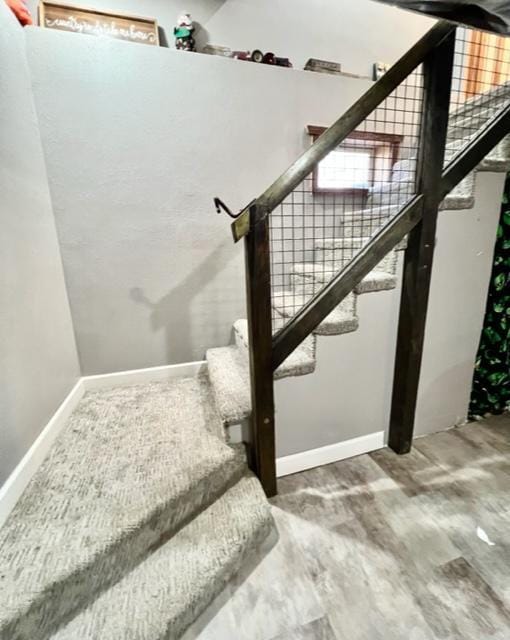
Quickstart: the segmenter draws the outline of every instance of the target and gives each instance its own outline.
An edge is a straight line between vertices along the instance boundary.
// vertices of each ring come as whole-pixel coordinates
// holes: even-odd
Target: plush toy
[[[24,0],[6,0],[6,4],[8,5],[15,15],[22,26],[31,25],[33,24],[32,18]]]
[[[174,28],[174,32],[176,48],[180,50],[191,51],[195,51],[195,41],[193,37],[194,30],[195,30],[190,14],[183,14],[179,17],[177,26]]]

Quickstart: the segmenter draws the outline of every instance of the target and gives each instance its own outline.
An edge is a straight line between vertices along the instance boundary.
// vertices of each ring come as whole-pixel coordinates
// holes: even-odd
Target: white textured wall
[[[416,419],[416,431],[418,435],[432,432],[461,423],[466,419],[471,389],[475,358],[482,328],[505,178],[505,174],[478,173],[476,180],[476,202],[473,210],[440,212],[431,288],[431,296],[426,328],[425,342]]]
[[[399,289],[389,291],[375,292],[358,296],[359,329],[355,332],[338,336],[322,336],[317,339],[317,370],[309,376],[284,379],[275,383],[277,456],[285,456],[387,429],[389,419],[399,302]]]
[[[50,199],[24,47],[24,33],[4,3],[0,1],[0,58],[3,62],[0,77],[0,239],[0,486],[20,460],[70,389],[80,374]]]
[[[41,29],[28,29],[27,34],[36,101],[83,373],[88,374],[201,359],[208,347],[230,343],[232,321],[244,315],[244,285],[242,244],[232,244],[228,217],[215,214],[212,197],[219,195],[234,208],[247,204],[302,152],[310,140],[304,131],[307,124],[329,124],[370,85],[370,81],[259,66],[216,57],[138,46],[133,44]]]
[[[372,63],[379,60],[392,63],[433,24],[433,20],[368,0],[229,0],[145,0],[91,0],[90,6],[108,11],[155,17],[165,32],[169,46],[174,47],[173,30],[177,17],[184,11],[191,13],[198,26],[196,37],[199,47],[207,42],[242,50],[262,49],[290,58],[296,68],[302,69],[307,60],[312,57],[341,62],[345,71],[372,76]],[[28,0],[35,16],[38,0]]]

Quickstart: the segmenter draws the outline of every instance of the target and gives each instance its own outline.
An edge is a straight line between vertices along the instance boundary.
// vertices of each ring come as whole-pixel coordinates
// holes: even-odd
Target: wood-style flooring
[[[186,640],[349,640],[510,640],[510,417],[505,415],[415,440],[413,452],[401,457],[386,449],[280,479],[278,497],[271,500],[281,539],[249,576],[228,587],[223,606],[207,623],[203,622],[186,635]]]

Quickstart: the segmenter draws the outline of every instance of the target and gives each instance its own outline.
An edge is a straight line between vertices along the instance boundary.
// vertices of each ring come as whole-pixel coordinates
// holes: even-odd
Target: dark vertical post
[[[424,80],[424,100],[417,170],[417,193],[424,194],[422,218],[409,235],[404,261],[404,270],[397,343],[389,437],[389,446],[400,455],[410,451],[413,435],[429,294],[439,204],[441,199],[440,184],[445,152],[455,41],[455,30],[428,54],[423,64]]]
[[[250,427],[250,465],[260,480],[267,496],[272,497],[277,493],[276,480],[274,400],[272,358],[272,322],[270,276],[270,253],[268,217],[263,215],[259,206],[253,204],[250,208],[250,230],[245,239],[246,275],[247,302],[251,387],[252,413]]]

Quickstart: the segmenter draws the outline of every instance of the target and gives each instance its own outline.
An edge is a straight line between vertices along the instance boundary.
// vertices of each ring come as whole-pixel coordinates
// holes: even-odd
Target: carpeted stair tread
[[[444,198],[439,207],[442,210],[454,210],[469,209],[474,206],[475,196],[475,182],[476,172],[471,172]]]
[[[439,210],[465,210],[470,209],[474,207],[475,200],[474,195],[456,195],[450,194],[440,203]]]
[[[316,364],[315,353],[316,344],[314,335],[310,335],[300,344],[274,372],[274,380],[288,377],[306,375],[314,372]],[[248,358],[248,327],[246,319],[239,319],[234,324],[234,331],[236,343],[240,352],[244,353],[247,360]],[[281,328],[285,322],[281,319],[280,323],[276,322],[273,328],[275,331]]]
[[[191,517],[208,505],[239,479],[245,468],[245,461],[220,438],[221,420],[214,407],[210,386],[206,377],[198,376],[165,382],[88,392],[71,416],[67,425],[0,532],[0,637],[10,640],[44,638],[47,631],[102,590],[118,581],[146,556],[162,534],[171,535]]]
[[[256,478],[248,475],[241,479],[208,508],[178,532],[174,537],[155,548],[153,554],[136,567],[128,576],[98,597],[96,601],[53,635],[51,640],[173,640],[179,638],[185,630],[220,592],[247,560],[252,563],[269,535],[275,531],[269,505]]]
[[[315,335],[339,335],[357,330],[359,324],[355,309],[355,296],[351,294],[324,319],[314,331]],[[306,296],[298,294],[293,291],[288,290],[282,292],[278,295],[274,297],[272,303],[274,308],[285,318],[292,318],[303,307],[310,298]]]
[[[229,346],[209,349],[206,353],[209,375],[219,413],[223,422],[227,425],[238,424],[251,415],[250,379],[248,361],[235,344]]]
[[[496,103],[492,106],[479,109],[475,114],[458,112],[457,115],[450,114],[448,126],[448,142],[447,149],[452,146],[455,142],[460,141],[464,142],[477,134],[481,127],[495,116],[504,103]]]
[[[400,205],[373,205],[360,209],[343,212],[341,219],[339,220],[342,230],[342,237],[371,237],[380,229],[385,225],[388,220],[400,210]]]
[[[397,286],[398,280],[396,275],[381,271],[372,271],[355,287],[355,292],[359,294],[393,289]]]
[[[372,208],[386,206],[401,206],[410,200],[414,193],[414,181],[402,182],[396,182],[380,183],[374,188],[370,190],[367,203],[368,212]],[[474,203],[474,173],[470,173],[447,195],[441,204],[440,209],[448,209],[471,208]],[[365,220],[377,221],[377,217],[373,214]],[[374,222],[371,222],[372,227],[375,227]]]
[[[296,263],[293,267],[293,271],[291,275],[296,276],[313,281],[318,284],[325,283],[332,279],[337,272],[336,270],[328,269],[325,270],[321,263]],[[390,277],[395,280],[395,274],[391,271],[386,271],[376,268],[366,275],[358,286],[362,286],[365,282],[368,289],[371,283],[376,282],[380,282],[386,278]],[[293,287],[299,286],[295,278]]]
[[[339,237],[324,238],[315,242],[315,249],[320,250],[334,250],[338,249],[341,250],[345,248],[353,247],[359,249],[368,243],[370,239],[369,237],[343,237],[339,236]],[[394,247],[394,251],[404,250],[406,246],[405,238]]]
[[[508,142],[506,139],[495,148],[496,153],[492,153],[485,157],[477,167],[478,171],[493,172],[508,172],[510,168],[510,149],[508,149]],[[499,149],[503,143],[506,145],[505,149]]]

